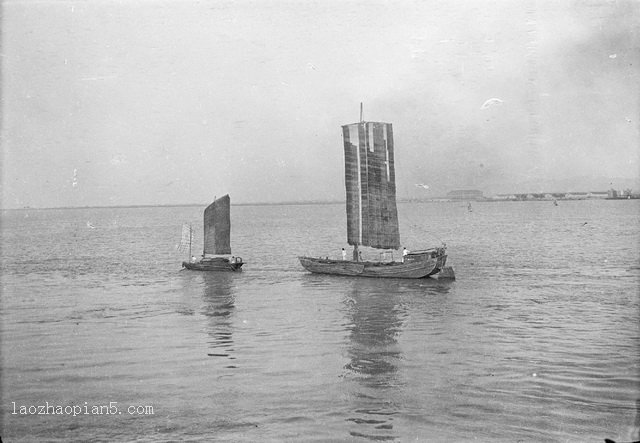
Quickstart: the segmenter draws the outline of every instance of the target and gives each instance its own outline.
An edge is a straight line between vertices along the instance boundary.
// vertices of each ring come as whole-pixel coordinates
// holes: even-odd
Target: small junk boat
[[[445,245],[424,250],[409,252],[405,250],[402,261],[362,261],[358,246],[367,246],[381,250],[400,249],[400,240],[396,201],[393,132],[391,123],[362,121],[362,115],[360,122],[342,126],[344,145],[347,224],[347,243],[354,246],[353,260],[337,260],[304,256],[298,257],[302,266],[310,272],[336,275],[390,278],[422,278],[435,275],[444,270],[443,277],[453,278],[453,270],[449,267],[445,268],[447,258]]]
[[[182,267],[190,270],[207,271],[240,271],[243,264],[242,258],[231,256],[230,237],[230,197],[226,195],[212,202],[204,211],[204,242],[202,258],[198,260],[191,256],[191,246],[193,238],[193,228],[189,225],[183,225],[182,239],[180,249],[185,250],[188,243],[190,261],[182,261]]]

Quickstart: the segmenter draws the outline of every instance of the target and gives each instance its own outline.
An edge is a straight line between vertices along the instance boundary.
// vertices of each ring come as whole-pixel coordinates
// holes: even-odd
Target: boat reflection
[[[394,431],[394,418],[411,406],[406,403],[407,394],[404,388],[410,385],[410,381],[404,379],[403,362],[404,358],[402,345],[399,340],[405,329],[408,318],[429,312],[437,317],[432,306],[442,303],[442,297],[449,292],[451,284],[431,279],[418,280],[378,279],[345,280],[348,284],[344,299],[348,321],[349,338],[347,352],[350,361],[343,367],[346,371],[345,380],[353,382],[347,385],[353,405],[347,420],[354,423],[349,435],[374,440],[395,440],[400,438],[398,432]]]
[[[234,280],[234,274],[217,272],[218,273],[203,273],[203,299],[202,314],[209,319],[206,328],[206,332],[211,338],[208,342],[211,351],[207,355],[211,357],[221,357],[231,359],[236,359],[233,355],[233,314],[235,309]]]
[[[406,312],[400,301],[396,280],[382,280],[359,279],[351,282],[345,298],[350,331],[348,353],[350,361],[344,366],[347,371],[346,378],[358,381],[352,386],[353,412],[347,420],[353,422],[354,426],[350,431],[350,436],[379,440],[392,440],[398,437],[393,431],[393,417],[399,410],[399,388],[403,383],[398,374],[398,363],[402,356],[402,350],[396,339],[401,331]]]

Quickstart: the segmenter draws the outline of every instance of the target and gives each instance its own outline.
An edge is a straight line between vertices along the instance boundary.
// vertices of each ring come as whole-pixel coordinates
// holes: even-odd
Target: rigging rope
[[[415,223],[412,217],[408,215],[404,215],[403,217],[409,221],[409,226],[418,229],[421,233],[431,237],[435,239],[438,243],[445,244],[445,243],[441,238],[429,231],[425,229],[422,225],[417,225],[419,224]]]

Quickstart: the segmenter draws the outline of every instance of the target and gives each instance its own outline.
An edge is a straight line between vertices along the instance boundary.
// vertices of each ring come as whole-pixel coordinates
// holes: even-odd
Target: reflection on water
[[[349,416],[346,420],[352,424],[349,432],[351,436],[383,441],[401,439],[402,430],[394,431],[394,416],[401,415],[407,407],[404,403],[405,391],[409,383],[403,376],[399,368],[405,358],[402,347],[398,340],[404,329],[406,320],[411,316],[424,314],[424,301],[436,296],[442,296],[450,291],[451,281],[443,282],[431,279],[406,281],[393,279],[348,279],[348,288],[345,292],[344,304],[349,322],[349,339],[347,353],[350,361],[344,366],[347,372],[346,378],[351,378],[356,382],[352,396],[353,405]]]
[[[233,274],[222,272],[206,272],[202,274],[204,280],[203,293],[203,307],[202,314],[207,317],[207,333],[212,339],[208,341],[211,351],[207,355],[211,357],[226,357],[230,359],[236,359],[233,355],[233,329],[232,318],[235,307],[234,302],[235,302]]]
[[[399,294],[389,290],[389,281],[374,281],[367,279],[349,281],[350,287],[345,302],[350,323],[350,338],[348,352],[350,360],[345,369],[354,376],[360,385],[360,389],[354,396],[353,416],[346,419],[357,425],[349,432],[353,436],[379,440],[392,440],[398,437],[393,432],[393,415],[397,413],[400,407],[397,403],[397,389],[400,382],[397,375],[398,363],[402,356],[396,337],[400,333],[405,312],[399,301]]]

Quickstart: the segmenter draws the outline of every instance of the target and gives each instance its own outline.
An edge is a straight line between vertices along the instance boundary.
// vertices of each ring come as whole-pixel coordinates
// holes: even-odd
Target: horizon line
[[[10,208],[0,208],[0,211],[27,210],[31,209],[38,210],[79,209],[97,209],[120,208],[139,208],[162,207],[197,207],[209,205],[211,202],[203,203],[171,203],[165,204],[161,203],[153,204],[90,205],[78,206],[33,207],[29,206]],[[249,202],[231,203],[232,206],[276,206],[299,205],[318,205],[341,204],[346,202],[346,198],[341,200],[311,200],[268,202]],[[454,198],[446,196],[426,197],[419,198],[413,197],[405,197],[397,198],[397,202],[432,202],[478,200],[474,199],[464,199]],[[491,201],[495,196],[538,194],[554,194],[549,192],[521,192],[517,193],[494,194],[491,196],[483,196],[482,200]],[[565,192],[556,192],[555,194],[565,194],[578,193],[582,194],[593,193],[605,193],[609,191],[567,191]]]

